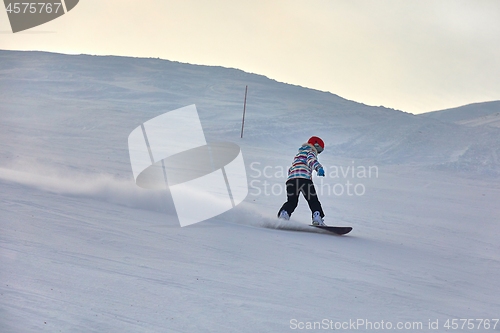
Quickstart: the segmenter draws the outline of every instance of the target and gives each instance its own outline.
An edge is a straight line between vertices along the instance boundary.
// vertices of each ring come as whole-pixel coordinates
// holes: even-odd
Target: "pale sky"
[[[267,76],[279,81],[331,92],[345,98],[370,105],[380,105],[414,113],[419,113],[490,100],[500,100],[500,0],[211,0],[81,0],[74,9],[57,19],[26,31],[12,34],[5,9],[0,7],[0,49],[15,50],[41,50],[61,53],[153,57],[189,63],[230,67]]]

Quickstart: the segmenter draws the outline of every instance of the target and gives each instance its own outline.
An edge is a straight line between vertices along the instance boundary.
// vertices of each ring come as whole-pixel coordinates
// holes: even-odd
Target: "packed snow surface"
[[[50,53],[0,51],[0,332],[211,332],[372,331],[500,331],[500,297],[500,178],[500,128],[495,124],[496,111],[481,112],[481,103],[454,116],[417,116],[395,110],[356,103],[332,94],[280,83],[264,77],[234,69],[190,65],[155,59],[59,55]],[[144,190],[134,184],[126,139],[132,130],[151,118],[190,104],[196,104],[207,141],[227,141],[239,144],[244,157],[250,192],[243,203],[222,215],[181,229],[169,190]],[[319,157],[326,170],[326,178],[314,177],[328,224],[354,227],[348,236],[336,236],[308,226],[311,217],[304,199],[289,222],[276,220],[276,212],[285,199],[286,170],[298,147],[312,135],[321,136],[327,147]],[[248,89],[244,138],[240,136],[245,85]]]

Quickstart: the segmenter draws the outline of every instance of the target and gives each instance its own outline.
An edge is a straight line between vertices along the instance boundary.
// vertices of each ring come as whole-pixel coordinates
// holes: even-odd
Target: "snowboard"
[[[338,235],[344,235],[348,233],[352,230],[352,227],[345,227],[329,226],[311,225],[310,226],[318,228],[334,233]]]

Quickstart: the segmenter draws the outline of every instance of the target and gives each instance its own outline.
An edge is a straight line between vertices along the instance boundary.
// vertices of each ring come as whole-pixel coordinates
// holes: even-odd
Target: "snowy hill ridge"
[[[487,118],[493,116],[498,116],[500,113],[500,101],[489,101],[491,102],[475,103],[471,104],[454,108],[443,110],[434,111],[422,114],[419,116],[436,119],[443,121],[461,124],[468,124],[466,123],[476,120],[474,119]]]
[[[1,90],[0,95],[4,108],[22,109],[36,107],[38,117],[50,110],[59,114],[50,125],[70,128],[78,123],[77,132],[102,128],[107,121],[130,114],[130,122],[126,128],[113,128],[119,138],[143,119],[193,103],[197,105],[202,120],[220,119],[216,126],[206,130],[207,138],[213,137],[236,140],[239,135],[244,88],[249,85],[248,110],[245,138],[286,146],[297,140],[303,141],[312,131],[323,137],[333,153],[341,158],[368,158],[380,164],[409,164],[479,174],[500,175],[500,130],[496,127],[479,125],[474,128],[456,123],[436,121],[437,116],[419,116],[381,107],[373,107],[347,100],[333,94],[280,83],[262,76],[233,69],[183,64],[164,60],[115,57],[75,56],[36,52],[0,51]],[[66,107],[56,102],[68,99],[74,102]],[[449,110],[435,114],[454,114],[459,111]],[[52,143],[37,140],[33,145]],[[468,109],[461,110],[459,114],[469,114]],[[268,137],[259,139],[263,132]],[[267,120],[263,128],[262,118]],[[280,130],[286,127],[285,135]],[[298,127],[297,118],[302,120]],[[100,103],[107,105],[105,110]],[[24,125],[33,126],[36,122]]]

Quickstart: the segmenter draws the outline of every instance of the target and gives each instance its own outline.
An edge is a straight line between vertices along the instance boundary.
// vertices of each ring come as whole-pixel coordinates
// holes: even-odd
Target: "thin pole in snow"
[[[244,103],[243,116],[242,123],[241,134],[241,138],[243,138],[243,134],[245,118],[246,109],[246,105],[247,93],[248,87],[246,84],[245,93]]]

